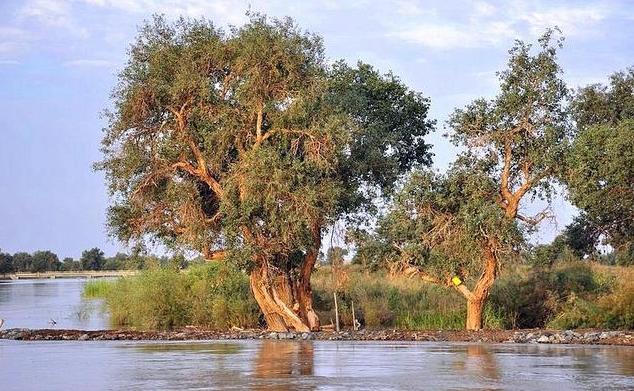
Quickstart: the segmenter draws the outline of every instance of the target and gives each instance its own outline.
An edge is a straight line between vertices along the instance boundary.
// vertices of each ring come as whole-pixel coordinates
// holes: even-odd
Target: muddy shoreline
[[[634,346],[634,331],[571,330],[545,330],[541,329],[525,330],[488,330],[475,332],[459,330],[432,331],[382,330],[343,331],[339,332],[292,333],[274,332],[260,330],[246,330],[224,331],[205,330],[194,328],[186,328],[181,330],[162,331],[102,330],[96,331],[47,329],[14,329],[0,330],[0,339],[31,341],[101,341],[105,340],[160,341],[262,339],[301,340],[373,341],[436,341],[459,342],[502,343],[578,344]]]

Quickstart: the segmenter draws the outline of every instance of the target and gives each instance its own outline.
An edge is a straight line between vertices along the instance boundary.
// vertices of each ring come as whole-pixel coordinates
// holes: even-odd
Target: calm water
[[[29,342],[0,340],[0,390],[155,390],[178,389],[301,390],[367,390],[462,389],[563,390],[634,389],[634,348],[542,345],[508,345],[390,342],[266,341],[148,342]],[[95,310],[91,316],[74,316],[78,308],[88,305],[80,299],[82,281],[55,280],[51,281],[23,281],[0,285],[0,316],[12,319],[15,324],[9,327],[46,327],[50,315],[57,315],[58,325],[66,327],[101,328],[106,325],[106,319]],[[43,311],[46,315],[30,313]]]
[[[100,300],[84,300],[81,296],[82,289],[87,280],[83,279],[43,279],[36,280],[0,281],[0,318],[5,320],[4,328],[53,328],[94,330],[108,328],[108,321],[107,316],[101,309]],[[54,326],[50,320],[56,321]]]

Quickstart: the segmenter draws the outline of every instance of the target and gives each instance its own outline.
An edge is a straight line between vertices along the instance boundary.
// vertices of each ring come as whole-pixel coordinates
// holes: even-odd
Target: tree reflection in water
[[[264,340],[258,350],[254,365],[255,378],[266,380],[258,383],[255,389],[282,389],[287,390],[294,389],[293,383],[286,379],[314,374],[314,348],[312,342],[304,341],[299,342],[295,341],[280,341]]]
[[[465,354],[460,356],[454,363],[454,369],[467,375],[472,376],[474,375],[496,380],[500,378],[500,375],[495,357],[487,345],[474,345],[465,345]]]

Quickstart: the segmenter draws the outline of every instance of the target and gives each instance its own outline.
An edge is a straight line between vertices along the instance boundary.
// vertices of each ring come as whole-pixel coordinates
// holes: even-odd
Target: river
[[[155,342],[106,341],[30,342],[0,340],[0,390],[165,390],[169,389],[340,390],[488,389],[562,390],[634,389],[634,348],[568,345],[538,345],[392,342],[288,341],[257,340],[253,341]],[[108,322],[96,303],[82,300],[80,294],[83,280],[52,280],[47,281],[23,281],[0,283],[0,316],[5,318],[10,327],[49,327],[47,318],[52,317],[58,322],[54,327],[100,328]]]

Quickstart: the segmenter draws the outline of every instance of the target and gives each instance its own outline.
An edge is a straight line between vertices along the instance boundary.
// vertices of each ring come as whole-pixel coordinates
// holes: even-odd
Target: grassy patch
[[[218,263],[209,263],[202,265],[198,265],[181,272],[173,268],[157,268],[144,271],[138,276],[119,279],[97,292],[103,292],[113,326],[123,326],[141,329],[169,329],[192,325],[213,329],[226,329],[233,326],[242,327],[257,327],[259,320],[259,311],[255,302],[251,297],[247,275],[227,265]],[[88,289],[93,290],[87,287],[84,294],[88,296]]]
[[[82,295],[87,298],[106,298],[109,293],[116,283],[116,280],[108,279],[92,279],[87,281],[83,288]]]
[[[352,326],[352,303],[354,302],[356,318],[364,325],[371,328],[388,327],[417,330],[440,329],[464,329],[466,314],[466,301],[459,293],[452,289],[424,283],[420,280],[389,276],[382,272],[366,273],[356,266],[350,266],[343,269],[344,277],[338,292],[338,302],[341,325]],[[315,306],[323,323],[327,324],[335,320],[332,275],[330,267],[322,267],[312,278]],[[492,311],[487,310],[484,323],[490,328],[499,328],[500,322]]]

